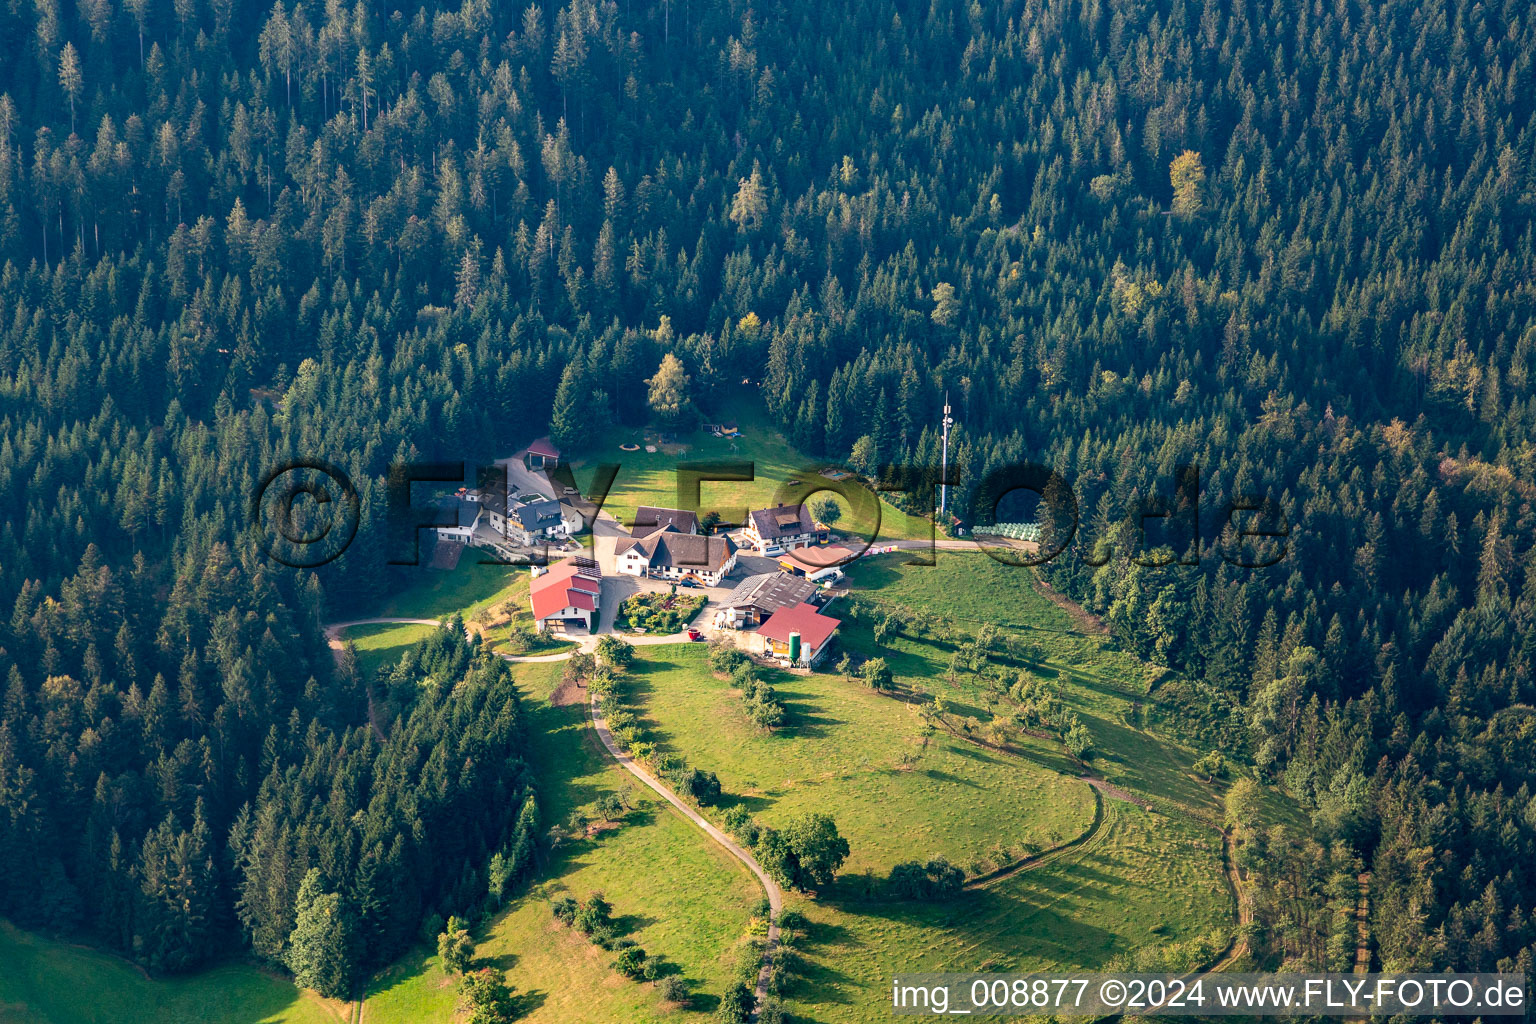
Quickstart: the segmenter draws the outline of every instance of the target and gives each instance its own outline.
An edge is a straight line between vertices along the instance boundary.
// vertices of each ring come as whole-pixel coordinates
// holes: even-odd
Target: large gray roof
[[[724,603],[726,608],[754,607],[770,612],[778,608],[807,601],[818,589],[817,585],[803,578],[785,572],[757,574],[749,577],[736,587]]]

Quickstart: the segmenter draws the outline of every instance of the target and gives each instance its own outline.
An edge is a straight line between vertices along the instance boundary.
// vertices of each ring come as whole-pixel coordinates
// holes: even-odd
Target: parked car
[[[700,584],[695,580],[691,578],[683,578],[678,581],[677,586],[685,588],[699,588]]]

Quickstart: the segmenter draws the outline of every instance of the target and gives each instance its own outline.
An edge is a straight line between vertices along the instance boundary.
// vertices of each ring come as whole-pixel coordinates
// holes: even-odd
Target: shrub
[[[924,864],[913,861],[899,863],[892,868],[887,881],[890,892],[899,899],[943,899],[960,892],[964,883],[964,872],[943,858],[934,858]]]
[[[717,641],[710,644],[708,656],[708,663],[712,672],[727,675],[732,675],[743,665],[750,667],[750,662],[744,653],[733,644],[727,641]]]
[[[1092,736],[1081,721],[1075,721],[1065,735],[1064,742],[1069,752],[1075,757],[1081,760],[1091,758],[1093,751]]]
[[[758,727],[771,730],[782,725],[786,717],[786,711],[784,705],[775,700],[752,699],[747,705],[747,713],[749,717]]]
[[[750,694],[758,682],[756,666],[744,658],[739,664],[731,670],[730,676],[732,684]]]
[[[885,659],[877,657],[869,659],[860,667],[860,675],[871,688],[877,691],[888,691],[894,688],[893,675]]]
[[[462,974],[467,970],[473,957],[474,944],[468,932],[456,916],[450,916],[442,932],[437,938],[437,952],[444,969],[451,973]]]
[[[744,1024],[748,1020],[753,1008],[753,994],[745,984],[738,982],[728,989],[717,1008],[716,1019],[724,1024]]]
[[[468,1012],[467,1017],[469,1024],[508,1024],[515,1018],[515,1008],[512,998],[512,991],[501,972],[483,969],[465,976],[461,987],[462,1001]]]
[[[552,902],[551,907],[552,913],[555,919],[568,926],[573,924],[579,907],[577,902],[571,895],[562,895]]]
[[[613,821],[621,817],[625,810],[623,802],[617,794],[610,793],[600,796],[597,802],[597,810],[606,821]]]
[[[686,981],[681,977],[674,975],[663,979],[660,984],[659,988],[662,998],[670,1003],[685,1004],[690,1001],[690,994]]]
[[[622,670],[630,666],[634,660],[635,652],[633,646],[618,636],[609,634],[601,637],[596,646],[596,653],[603,663],[613,668]]]
[[[587,897],[576,911],[574,919],[575,927],[580,931],[589,935],[597,928],[608,924],[610,920],[611,908],[600,893],[594,892]]]
[[[632,979],[638,979],[642,976],[646,962],[646,952],[638,946],[630,946],[621,949],[612,964],[614,970],[626,977]]]
[[[723,792],[717,776],[714,772],[704,772],[694,768],[685,768],[673,774],[673,778],[680,789],[702,806],[711,806],[718,802]]]
[[[786,1017],[782,1004],[778,999],[770,997],[766,999],[757,1017],[757,1024],[784,1024]]]
[[[758,826],[747,810],[741,806],[735,806],[728,810],[724,817],[724,823],[726,830],[741,839],[749,847],[755,846],[758,838]]]

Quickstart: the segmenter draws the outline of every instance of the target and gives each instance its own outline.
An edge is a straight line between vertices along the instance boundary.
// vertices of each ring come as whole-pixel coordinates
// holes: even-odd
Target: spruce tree
[[[318,868],[310,868],[301,883],[295,905],[295,926],[289,938],[285,960],[299,986],[312,989],[325,997],[344,998],[350,995],[352,975],[351,951],[351,923],[338,895],[324,891],[321,873]]]

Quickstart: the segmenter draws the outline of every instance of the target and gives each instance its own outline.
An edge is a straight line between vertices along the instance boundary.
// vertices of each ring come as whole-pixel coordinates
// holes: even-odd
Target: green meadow
[[[591,732],[584,702],[553,704],[562,666],[557,663],[520,665],[516,669],[532,712],[535,738],[532,756],[541,773],[540,808],[546,822],[568,826],[573,813],[582,813],[599,827],[557,846],[532,890],[516,899],[476,936],[479,961],[507,970],[525,1022],[646,1022],[704,1018],[732,979],[762,889],[747,870],[611,760]],[[654,984],[625,980],[609,967],[612,956],[553,920],[548,902],[564,892],[580,898],[601,890],[629,938],[673,966],[695,994],[687,1009],[663,1003]],[[408,1024],[453,1020],[457,988],[443,973],[433,951],[422,948],[385,971],[369,985],[363,1015],[368,1024]],[[595,802],[608,793],[619,793],[630,807],[616,828],[600,822]]]
[[[421,570],[423,577],[419,584],[397,593],[371,613],[369,617],[414,618],[444,620],[458,614],[472,631],[482,634],[493,651],[508,652],[507,640],[513,628],[534,626],[528,599],[528,570],[472,563],[467,558],[451,571]],[[375,672],[397,661],[409,647],[428,636],[434,627],[415,624],[377,623],[350,627],[342,631],[342,637],[355,643],[360,668]],[[540,655],[558,653],[573,648],[573,643],[540,639],[535,647],[517,653]]]
[[[765,669],[762,676],[774,686],[788,711],[788,726],[771,734],[758,728],[747,717],[740,692],[708,672],[703,646],[646,647],[630,675],[629,692],[651,739],[663,750],[682,753],[694,766],[717,773],[728,796],[725,806],[740,804],[772,826],[807,810],[832,812],[853,850],[843,874],[871,884],[899,861],[940,855],[963,867],[976,864],[983,873],[1035,850],[1061,844],[1086,830],[1094,817],[1092,795],[1086,783],[1033,762],[985,750],[939,729],[926,729],[914,705],[876,694],[861,682],[830,674],[795,675]]]
[[[677,466],[691,462],[752,462],[754,479],[746,481],[701,481],[699,499],[702,509],[718,511],[725,522],[744,522],[746,511],[768,507],[781,500],[809,499],[803,488],[795,489],[790,481],[806,481],[830,463],[800,455],[774,427],[754,394],[750,401],[736,403],[731,416],[743,432],[739,438],[722,438],[701,430],[678,436],[674,443],[661,443],[637,428],[614,427],[571,458],[577,482],[586,494],[596,466],[613,462],[620,466],[603,507],[624,523],[632,523],[638,506],[679,507]],[[844,516],[836,525],[837,532],[872,539],[922,538],[930,536],[931,522],[903,512],[850,481],[847,497],[827,490],[820,494],[837,498]],[[639,445],[638,451],[624,451],[621,445]]]
[[[1200,753],[1147,724],[1157,703],[1150,669],[1115,648],[1038,589],[1033,573],[978,555],[940,551],[935,566],[908,565],[906,552],[862,560],[851,574],[860,612],[851,616],[845,600],[830,610],[845,617],[839,643],[857,657],[884,656],[894,671],[897,693],[885,697],[828,670],[807,676],[769,673],[792,714],[778,734],[758,732],[744,717],[739,694],[709,672],[701,651],[685,648],[643,649],[631,687],[632,701],[655,741],[719,776],[728,794],[770,825],[808,808],[830,812],[853,850],[837,883],[814,898],[793,898],[809,924],[794,950],[798,966],[786,998],[792,1012],[825,1023],[883,1020],[889,1013],[887,986],[893,971],[1193,966],[1210,962],[1233,935],[1234,907],[1223,874],[1218,790],[1198,779],[1189,768]],[[1009,702],[986,677],[1021,668],[1048,682],[1091,733],[1095,750],[1086,769],[1107,783],[1096,828],[1093,797],[1059,740],[1010,728]],[[1038,849],[1048,850],[1026,867],[935,904],[890,900],[878,883],[893,862],[941,853],[974,874]],[[955,651],[987,623],[1000,638],[981,673],[952,665]],[[945,726],[926,733],[914,703],[942,695]],[[877,644],[873,625],[888,616],[905,624]]]
[[[182,978],[150,979],[136,965],[112,955],[26,933],[0,921],[0,1022],[7,1024],[338,1024],[348,1019],[349,1005],[300,992],[289,980],[237,962]]]

